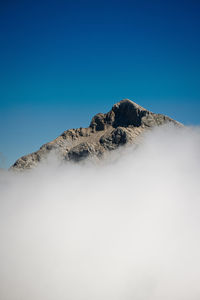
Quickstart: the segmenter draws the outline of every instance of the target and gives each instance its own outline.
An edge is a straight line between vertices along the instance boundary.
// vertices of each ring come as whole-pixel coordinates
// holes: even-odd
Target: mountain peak
[[[113,108],[116,107],[124,106],[125,107],[128,109],[131,107],[132,109],[145,110],[146,110],[146,109],[129,99],[125,98],[126,99],[123,99],[115,104],[114,104]]]
[[[98,131],[100,130],[104,130],[108,125],[110,125],[115,128],[120,127],[118,126],[125,127],[131,126],[137,127],[141,126],[141,121],[143,116],[148,112],[147,110],[136,103],[128,99],[124,99],[119,102],[113,105],[112,109],[107,113],[105,114],[100,113],[94,116],[90,124],[90,127],[93,128]]]
[[[143,132],[152,128],[158,126],[171,122],[175,125],[180,126],[181,124],[165,115],[152,113],[136,103],[128,99],[124,99],[114,105],[108,113],[97,113],[92,119],[89,127],[87,128],[70,129],[65,131],[58,137],[54,140],[42,146],[38,151],[22,157],[17,160],[12,167],[12,169],[21,170],[33,168],[41,161],[46,159],[47,155],[53,150],[63,159],[67,161],[71,160],[75,161],[79,161],[85,158],[90,157],[101,158],[105,156],[108,151],[114,150],[123,145],[130,143],[138,143],[138,138]]]

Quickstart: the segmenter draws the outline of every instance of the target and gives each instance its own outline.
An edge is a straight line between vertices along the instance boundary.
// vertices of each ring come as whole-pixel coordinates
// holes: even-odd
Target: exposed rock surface
[[[118,103],[117,102],[107,114],[100,113],[94,116],[91,121],[90,126],[86,128],[71,129],[63,132],[58,138],[44,145],[36,152],[22,157],[17,160],[11,168],[14,169],[29,169],[34,167],[42,160],[46,158],[48,153],[55,150],[62,159],[67,160],[79,161],[89,157],[101,158],[107,152],[115,149],[122,145],[129,143],[136,143],[138,139],[137,138],[141,133],[150,128],[170,122],[178,126],[182,126],[180,123],[164,115],[152,113],[128,99],[124,99]]]

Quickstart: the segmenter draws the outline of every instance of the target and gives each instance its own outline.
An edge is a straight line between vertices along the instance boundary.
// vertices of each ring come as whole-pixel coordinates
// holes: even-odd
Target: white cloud
[[[200,130],[196,128],[188,128],[160,127],[146,134],[140,147],[129,147],[111,154],[105,164],[95,165],[89,163],[82,165],[51,163],[41,166],[30,172],[15,174],[9,172],[0,174],[0,300],[55,300],[59,299],[82,300],[130,300],[169,300],[195,300],[200,299],[200,287],[199,283],[200,273],[200,197]]]

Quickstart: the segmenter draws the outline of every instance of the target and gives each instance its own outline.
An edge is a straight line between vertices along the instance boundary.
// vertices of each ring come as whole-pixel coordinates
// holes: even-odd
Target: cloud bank
[[[30,172],[15,174],[11,172],[0,172],[0,300],[56,300],[60,299],[77,300],[161,300],[200,300],[200,256],[200,128],[179,128],[163,126],[145,134],[142,145],[138,147],[133,146],[112,153],[105,162],[97,165],[88,162],[83,165],[71,164],[62,165],[54,159]]]

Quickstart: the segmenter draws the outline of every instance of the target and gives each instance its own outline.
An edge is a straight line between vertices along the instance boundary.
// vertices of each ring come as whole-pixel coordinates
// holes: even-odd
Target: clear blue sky
[[[108,111],[114,103],[124,98],[128,98],[153,111],[166,114],[186,124],[200,124],[200,1],[167,1],[140,0],[136,1],[118,0],[97,1],[77,0],[50,0],[46,1],[30,0],[19,1],[1,0],[0,5],[0,23],[1,27],[0,38],[0,153],[0,167],[8,167],[20,156],[36,150],[44,143],[56,137],[65,130],[71,128],[88,126],[91,118],[95,113]]]

